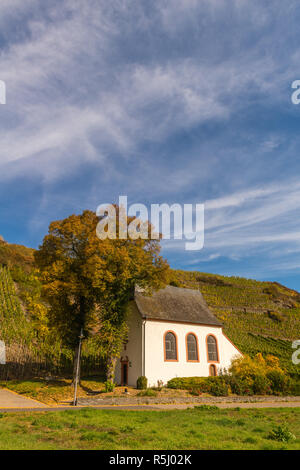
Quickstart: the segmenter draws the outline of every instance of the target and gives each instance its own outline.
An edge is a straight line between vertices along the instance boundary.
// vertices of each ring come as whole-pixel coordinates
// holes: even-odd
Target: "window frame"
[[[206,336],[206,344],[207,358],[207,362],[211,364],[213,364],[220,363],[220,357],[219,352],[218,341],[215,335],[210,333]],[[215,339],[216,343],[217,356],[217,360],[210,360],[209,357],[208,344],[208,340],[209,336],[211,336]]]
[[[172,330],[169,330],[165,332],[163,338],[164,356],[164,361],[167,362],[177,362],[179,361],[178,350],[178,338],[176,333]],[[166,336],[168,333],[172,333],[174,335],[175,339],[176,355],[176,359],[167,359],[166,356]]]
[[[200,362],[199,351],[199,347],[197,335],[193,332],[188,332],[185,337],[186,351],[186,361],[189,362]],[[197,358],[196,360],[189,359],[188,354],[188,336],[190,335],[194,336],[195,340],[196,340],[196,344]]]
[[[210,363],[212,364],[209,364],[209,376],[214,377],[212,376],[216,376],[218,375],[217,370],[217,368],[215,364],[214,363]],[[215,373],[213,374],[211,374],[211,368],[214,368]]]

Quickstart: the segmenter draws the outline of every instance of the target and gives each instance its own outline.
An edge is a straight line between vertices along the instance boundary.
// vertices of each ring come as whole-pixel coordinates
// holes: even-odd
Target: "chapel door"
[[[121,385],[128,385],[128,361],[125,361],[121,363]]]

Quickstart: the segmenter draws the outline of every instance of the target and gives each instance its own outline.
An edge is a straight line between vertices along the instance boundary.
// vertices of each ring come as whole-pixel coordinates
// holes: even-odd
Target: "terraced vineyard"
[[[292,374],[300,375],[300,367],[293,364],[291,358],[293,351],[291,345],[293,340],[300,338],[300,294],[279,284],[270,282],[261,282],[253,280],[235,277],[228,277],[197,272],[173,271],[173,284],[179,286],[200,289],[208,305],[214,313],[224,324],[224,331],[233,342],[244,352],[252,356],[259,352],[266,354],[273,354],[279,357],[282,366]]]
[[[9,269],[5,267],[0,267],[0,313],[1,337],[7,343],[23,341],[28,335],[30,331],[30,326],[25,314],[21,307],[21,305],[17,294],[16,287],[12,279]]]
[[[73,351],[63,346],[53,331],[49,331],[47,324],[47,308],[41,296],[41,286],[38,275],[33,265],[33,256],[34,250],[18,245],[13,245],[0,241],[0,339],[5,341],[7,354],[7,362],[6,366],[0,365],[0,379],[30,377],[38,375],[60,374],[67,375],[72,372],[73,364]],[[82,368],[87,374],[103,369],[103,361],[100,352],[99,345],[95,345],[93,341],[89,340],[83,345]]]

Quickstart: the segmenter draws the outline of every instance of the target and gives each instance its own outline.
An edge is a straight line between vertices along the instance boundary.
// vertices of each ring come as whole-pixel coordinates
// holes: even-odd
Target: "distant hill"
[[[252,356],[259,352],[278,356],[282,366],[292,374],[300,375],[299,366],[292,365],[291,358],[293,351],[291,347],[291,341],[300,338],[300,293],[275,282],[263,282],[237,277],[229,277],[198,272],[172,270],[171,278],[171,284],[180,287],[195,288],[201,291],[207,303],[216,316],[223,322],[225,332],[241,351]],[[46,328],[45,315],[45,304],[41,296],[41,287],[37,274],[34,270],[33,258],[34,250],[24,246],[11,244],[0,240],[0,338],[12,342],[14,337],[19,345],[20,340],[26,349],[30,348],[41,356],[54,354],[61,359],[62,354],[58,343],[54,343],[44,337]],[[66,351],[64,360],[71,361],[71,354]],[[95,352],[91,346],[90,353],[95,356]],[[47,344],[51,344],[51,351],[47,349]]]
[[[33,265],[33,261],[34,249],[28,248],[24,246],[15,244],[10,244],[4,241],[2,236],[0,239],[0,265],[5,266],[12,268],[17,266],[21,268],[26,272],[30,272]]]

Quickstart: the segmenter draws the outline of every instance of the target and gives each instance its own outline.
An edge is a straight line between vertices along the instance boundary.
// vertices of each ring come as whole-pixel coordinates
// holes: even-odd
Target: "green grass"
[[[109,450],[166,449],[174,450],[179,449],[264,449],[300,449],[300,409],[256,409],[246,410],[236,409],[228,410],[198,408],[183,410],[157,411],[142,411],[96,410],[89,409],[31,413],[0,414],[0,449],[105,449]],[[286,425],[297,438],[289,442],[280,442],[269,438],[271,431],[282,424]]]

